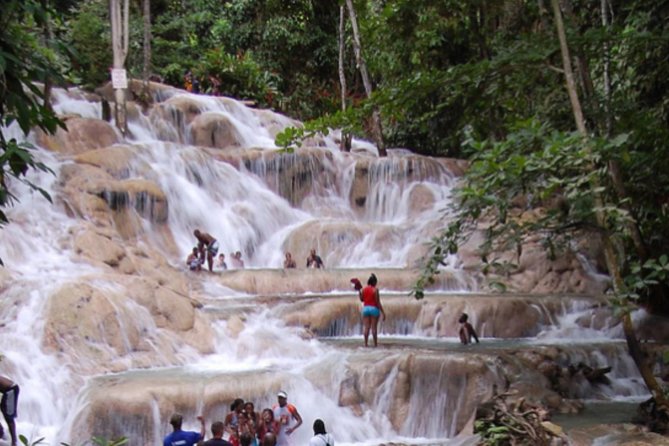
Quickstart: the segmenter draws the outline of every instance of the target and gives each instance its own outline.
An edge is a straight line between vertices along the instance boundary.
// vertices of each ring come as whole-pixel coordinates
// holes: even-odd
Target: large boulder
[[[152,278],[114,275],[98,275],[63,285],[50,296],[46,309],[46,319],[43,342],[48,349],[63,352],[78,359],[77,369],[87,373],[99,373],[103,370],[125,370],[129,368],[180,364],[179,352],[185,344],[204,355],[212,352],[214,337],[212,330],[204,315],[195,309],[198,305],[187,296],[182,294]]]
[[[100,152],[90,154],[83,156],[90,164],[74,164],[64,166],[61,172],[60,182],[63,193],[62,197],[71,213],[82,216],[93,217],[102,224],[107,225],[113,220],[124,237],[131,237],[142,231],[138,218],[142,217],[159,224],[166,223],[168,216],[168,204],[166,195],[156,183],[143,179],[133,179],[115,180],[108,171],[121,175],[127,162],[127,150],[113,150],[110,162],[99,162],[105,169],[93,166]]]
[[[119,179],[124,179],[129,177],[132,172],[143,172],[149,170],[149,166],[144,162],[138,159],[134,148],[127,145],[116,145],[106,148],[88,151],[74,156],[74,162],[94,166],[102,169],[114,178]]]
[[[54,135],[50,135],[40,130],[36,130],[36,140],[38,145],[49,150],[66,155],[74,155],[91,150],[107,147],[119,142],[120,138],[115,129],[112,125],[105,121],[97,119],[74,117],[65,118],[66,130],[59,127]]]
[[[218,112],[205,112],[195,117],[191,123],[191,140],[195,145],[216,148],[229,148],[240,147],[242,142],[242,138],[235,126],[229,118],[223,114]]]

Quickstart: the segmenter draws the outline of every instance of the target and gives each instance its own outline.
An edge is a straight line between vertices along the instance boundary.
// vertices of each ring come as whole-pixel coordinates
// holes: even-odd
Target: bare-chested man
[[[202,232],[198,229],[194,230],[194,235],[198,242],[198,248],[200,252],[200,258],[204,258],[205,252],[206,249],[206,255],[209,271],[212,272],[213,270],[213,260],[214,256],[218,253],[219,246],[217,240],[212,236],[206,232]]]
[[[15,423],[14,419],[16,418],[19,392],[19,386],[10,379],[0,375],[0,392],[2,395],[0,402],[0,410],[2,413],[7,424],[11,439],[11,446],[17,446],[17,437]],[[4,434],[1,424],[0,427],[0,438],[4,438]]]

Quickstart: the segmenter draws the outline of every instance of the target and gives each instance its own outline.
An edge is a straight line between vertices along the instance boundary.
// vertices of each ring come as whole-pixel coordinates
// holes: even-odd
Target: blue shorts
[[[378,318],[380,316],[380,312],[379,308],[372,306],[364,306],[362,312],[362,316],[365,317],[369,316]]]
[[[0,402],[0,412],[8,419],[12,419],[16,418],[17,414],[17,410],[19,391],[19,385],[14,385],[2,395]]]
[[[216,253],[217,255],[219,249],[219,245],[217,240],[214,240],[213,242],[209,244],[208,249],[207,247],[208,252],[212,254],[212,256],[216,256]]]

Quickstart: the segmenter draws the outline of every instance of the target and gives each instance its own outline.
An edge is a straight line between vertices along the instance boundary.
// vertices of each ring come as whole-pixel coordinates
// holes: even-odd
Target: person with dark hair
[[[244,400],[240,398],[236,398],[233,402],[230,407],[230,412],[226,416],[224,422],[224,426],[230,436],[229,438],[232,445],[239,444],[239,427],[241,415],[244,407]]]
[[[324,422],[320,419],[316,419],[313,424],[314,435],[309,442],[309,446],[334,446],[335,444],[334,440],[332,436],[326,432]]]
[[[472,342],[472,337],[475,339],[476,343],[479,343],[479,339],[472,325],[468,321],[468,315],[464,312],[460,317],[458,321],[461,325],[459,332],[459,336],[462,343],[466,345]]]
[[[240,437],[240,446],[251,446],[251,442],[252,443],[254,438],[253,437],[250,433],[244,432]]]
[[[306,262],[306,267],[309,268],[314,268],[319,269],[324,268],[324,264],[321,258],[316,254],[316,250],[312,248]]]
[[[184,431],[181,429],[183,420],[183,416],[179,414],[173,414],[170,419],[170,423],[174,431],[166,436],[163,443],[164,446],[193,446],[204,438],[205,432],[205,422],[202,416],[197,417],[201,424],[201,432],[188,431]]]
[[[367,348],[370,329],[373,337],[374,347],[378,346],[377,337],[378,320],[382,314],[384,321],[386,317],[385,312],[381,303],[379,291],[376,286],[378,282],[375,275],[371,274],[367,282],[367,286],[358,291],[360,300],[363,304],[362,314],[363,322],[363,328],[364,344]]]
[[[197,247],[194,247],[191,254],[187,257],[186,262],[188,266],[191,271],[200,271],[203,260],[199,256],[199,252]]]
[[[297,266],[295,261],[292,257],[292,255],[289,251],[285,253],[285,258],[283,266],[284,266],[284,269],[295,269]]]
[[[202,232],[198,229],[195,229],[193,233],[197,240],[198,244],[197,246],[200,253],[200,258],[204,263],[205,255],[206,250],[206,257],[209,270],[211,273],[213,270],[213,259],[217,254],[219,249],[219,245],[217,240],[213,236],[206,232]]]
[[[267,433],[271,433],[276,434],[279,432],[279,425],[278,421],[274,418],[274,414],[272,408],[265,408],[262,412],[259,421],[257,430],[258,438],[262,440]]]
[[[277,440],[276,434],[272,432],[268,432],[263,435],[262,440],[262,446],[276,446]]]
[[[2,394],[2,398],[0,400],[0,410],[7,424],[11,440],[11,446],[17,446],[17,436],[16,432],[15,419],[17,415],[17,411],[19,391],[19,386],[9,378],[0,375],[0,394]],[[1,424],[0,427],[0,439],[4,438],[4,432]]]
[[[229,442],[223,439],[224,430],[224,422],[218,421],[211,424],[211,430],[213,438],[208,440],[203,443],[203,446],[233,446]]]

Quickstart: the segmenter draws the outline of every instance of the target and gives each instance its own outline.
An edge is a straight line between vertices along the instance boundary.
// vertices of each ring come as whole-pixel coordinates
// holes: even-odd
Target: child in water
[[[464,312],[460,317],[458,321],[461,325],[459,332],[459,336],[462,343],[466,345],[472,342],[472,337],[475,339],[476,343],[480,343],[478,337],[472,325],[468,321],[468,315]]]

